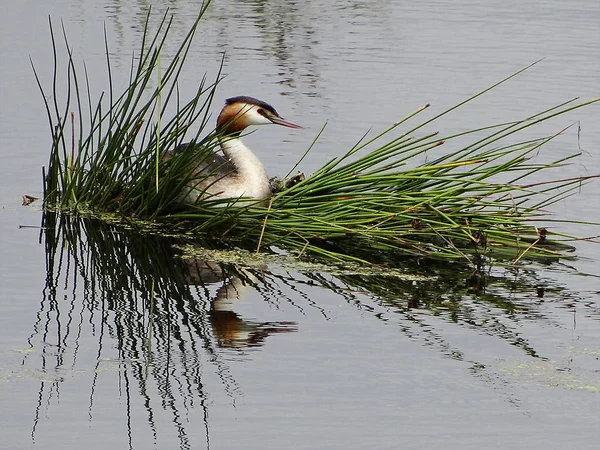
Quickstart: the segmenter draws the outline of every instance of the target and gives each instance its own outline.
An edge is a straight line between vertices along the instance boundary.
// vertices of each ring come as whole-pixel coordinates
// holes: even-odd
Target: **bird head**
[[[275,124],[291,128],[302,128],[301,126],[282,118],[272,106],[262,101],[252,97],[243,96],[228,98],[224,107],[218,117],[217,122],[217,130],[225,134],[240,134],[247,126],[258,125]]]

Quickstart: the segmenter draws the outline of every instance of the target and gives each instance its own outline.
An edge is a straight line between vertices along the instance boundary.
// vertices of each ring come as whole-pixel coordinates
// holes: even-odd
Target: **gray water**
[[[106,26],[117,83],[126,83],[132,53],[137,47],[149,3],[154,26],[169,6],[175,17],[166,56],[175,49],[197,15],[199,1],[137,2],[63,0],[4,4],[0,20],[0,147],[5,161],[0,167],[0,449],[55,448],[301,448],[596,449],[600,409],[600,283],[598,243],[578,242],[576,261],[550,266],[531,264],[517,273],[497,269],[483,290],[466,270],[449,276],[439,268],[413,268],[416,273],[438,276],[423,282],[343,275],[279,265],[251,269],[175,257],[171,241],[118,231],[96,223],[63,221],[40,236],[40,208],[20,206],[22,194],[41,195],[41,166],[47,163],[50,137],[43,104],[32,73],[29,55],[46,84],[52,80],[52,58],[47,22],[50,14],[57,28],[62,18],[77,60],[85,59],[94,90],[106,89],[103,30]],[[247,139],[272,175],[284,175],[327,121],[326,132],[300,169],[308,174],[349,148],[368,130],[381,130],[425,104],[431,102],[428,118],[540,58],[544,60],[520,76],[441,121],[435,127],[445,134],[523,117],[576,96],[589,100],[600,95],[600,4],[596,0],[505,2],[366,2],[343,0],[332,2],[246,1],[214,2],[203,22],[180,80],[182,97],[191,96],[204,74],[214,78],[225,51],[224,75],[214,107],[233,95],[251,95],[270,102],[284,117],[306,126],[306,130],[262,129]],[[530,132],[535,137],[576,124],[540,152],[540,160],[556,159],[581,150],[582,156],[556,174],[565,177],[600,173],[600,107],[592,105]],[[600,221],[600,182],[551,207],[556,216],[571,220]],[[583,236],[598,235],[597,228],[573,224],[558,229]]]

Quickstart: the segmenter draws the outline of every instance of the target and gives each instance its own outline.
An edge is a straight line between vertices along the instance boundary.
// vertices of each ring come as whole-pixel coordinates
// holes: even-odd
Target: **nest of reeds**
[[[548,206],[572,194],[591,176],[530,183],[529,176],[563,165],[577,154],[549,163],[535,163],[531,157],[558,134],[518,142],[519,131],[598,101],[579,102],[575,98],[524,119],[446,136],[424,131],[433,122],[519,74],[513,75],[424,122],[410,126],[424,106],[373,137],[365,138],[344,154],[336,158],[314,173],[283,185],[264,203],[210,201],[174,208],[175,199],[193,174],[194,162],[218,150],[218,140],[207,124],[217,83],[203,79],[193,99],[184,103],[180,101],[177,80],[204,10],[168,64],[162,64],[160,54],[172,23],[166,15],[153,35],[147,28],[133,63],[128,87],[121,94],[115,94],[107,44],[108,97],[93,101],[85,67],[83,76],[73,58],[64,28],[62,41],[68,53],[66,104],[58,104],[57,82],[60,70],[55,32],[50,22],[55,69],[51,95],[47,95],[36,72],[36,77],[45,100],[52,134],[52,149],[48,169],[44,171],[45,207],[70,212],[114,213],[125,220],[141,220],[188,235],[218,236],[221,241],[258,250],[280,248],[297,254],[318,256],[337,261],[355,260],[389,264],[398,258],[417,256],[469,262],[478,265],[489,259],[516,262],[524,258],[560,258],[571,248],[563,241],[577,238],[536,226]],[[167,161],[163,156],[182,142],[189,130],[195,130],[194,149]],[[470,142],[427,162],[417,163],[446,141]],[[177,114],[166,117],[167,105],[177,105]]]

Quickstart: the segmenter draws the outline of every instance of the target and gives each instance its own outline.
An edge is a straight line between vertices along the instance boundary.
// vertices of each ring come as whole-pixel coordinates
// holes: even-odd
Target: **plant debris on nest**
[[[287,255],[259,253],[242,250],[219,250],[209,249],[191,244],[174,246],[181,251],[180,257],[186,259],[190,258],[221,263],[234,264],[241,267],[260,270],[272,264],[284,269],[291,269],[303,272],[325,273],[335,276],[342,276],[355,275],[387,277],[407,281],[430,281],[434,277],[410,274],[397,269],[372,266],[368,267],[354,263],[345,263],[336,267],[312,261],[305,260],[301,261],[294,257]]]

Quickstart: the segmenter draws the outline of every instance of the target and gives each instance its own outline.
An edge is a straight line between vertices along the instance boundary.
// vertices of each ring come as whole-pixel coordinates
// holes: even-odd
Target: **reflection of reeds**
[[[44,235],[47,275],[42,305],[45,310],[34,327],[37,333],[44,333],[43,342],[52,342],[56,333],[57,344],[48,348],[57,355],[56,366],[76,369],[77,349],[84,346],[86,330],[90,326],[89,335],[97,337],[96,364],[90,395],[90,411],[94,410],[94,392],[99,374],[116,365],[128,398],[138,392],[143,396],[151,427],[156,399],[149,393],[157,389],[163,409],[171,411],[181,439],[186,439],[185,423],[179,421],[184,408],[203,408],[207,422],[206,373],[215,371],[229,397],[238,397],[239,388],[222,353],[227,350],[242,352],[261,346],[270,335],[296,331],[296,323],[288,321],[283,322],[248,320],[235,313],[235,304],[248,289],[255,289],[269,302],[277,301],[270,290],[260,286],[263,275],[259,270],[239,269],[232,265],[176,257],[172,239],[159,236],[140,235],[134,231],[128,232],[96,220],[89,220],[47,212],[44,217]],[[44,357],[43,372],[52,373],[52,357]],[[69,290],[70,302],[62,302],[62,290]],[[232,309],[222,305],[230,301]]]
[[[153,75],[159,69],[161,49],[167,38],[170,23],[165,17],[153,36],[149,33],[147,22],[138,58],[133,64],[129,87],[120,95],[113,94],[110,61],[107,57],[110,86],[108,107],[103,106],[103,97],[93,104],[87,77],[79,76],[65,36],[65,44],[69,53],[67,104],[61,107],[57,101],[58,60],[56,55],[52,103],[46,103],[54,142],[45,181],[45,206],[70,211],[115,212],[122,216],[158,221],[166,227],[186,224],[187,229],[264,249],[275,245],[300,254],[307,253],[338,261],[358,260],[390,264],[400,256],[408,254],[468,262],[476,266],[489,257],[517,262],[523,258],[559,258],[568,248],[552,239],[568,237],[530,224],[541,218],[549,205],[573,193],[589,176],[538,182],[528,181],[539,172],[562,166],[576,154],[548,163],[534,163],[531,158],[556,135],[514,142],[514,137],[528,128],[599,100],[578,103],[573,99],[532,116],[512,122],[444,136],[432,132],[416,135],[426,126],[517,75],[513,75],[432,118],[412,127],[407,123],[426,108],[421,108],[372,138],[364,140],[305,179],[274,195],[269,203],[243,207],[210,200],[173,212],[173,202],[194,171],[196,160],[209,157],[217,146],[214,132],[203,137],[216,84],[203,80],[192,100],[180,106],[176,84],[203,10],[169,64],[162,70],[157,88],[149,88]],[[161,156],[176,146],[195,122],[199,122],[195,141],[200,144],[168,161]],[[432,160],[418,165],[415,161],[448,141],[461,142],[468,138],[471,142]],[[68,122],[73,97],[83,137],[77,142],[69,138]],[[164,116],[167,106],[175,102],[178,112],[170,121]],[[58,47],[51,26],[54,55]],[[156,117],[160,127],[152,125],[151,118]],[[84,116],[89,116],[89,124],[84,125]]]
[[[43,232],[46,253],[46,287],[31,342],[43,342],[41,360],[45,383],[41,384],[40,399],[49,397],[48,389],[67,391],[69,381],[59,378],[70,370],[91,375],[89,415],[95,415],[95,394],[107,380],[101,374],[108,369],[118,371],[120,393],[127,398],[128,417],[132,415],[132,404],[143,404],[154,435],[165,434],[164,423],[174,424],[182,443],[187,442],[187,423],[180,419],[189,415],[191,409],[202,409],[208,436],[210,409],[210,380],[215,372],[227,395],[236,398],[241,388],[231,374],[228,359],[233,354],[247,354],[281,335],[303,329],[294,322],[248,320],[234,313],[236,302],[248,288],[278,309],[296,309],[304,315],[316,310],[317,320],[327,320],[330,314],[322,297],[324,291],[333,293],[367,314],[397,325],[404,336],[451,357],[464,360],[463,349],[448,342],[435,328],[434,315],[452,325],[488,334],[520,348],[528,355],[537,356],[536,350],[521,336],[519,321],[525,319],[550,320],[538,312],[537,299],[530,298],[540,284],[535,273],[504,274],[497,268],[493,274],[477,272],[435,261],[425,261],[418,268],[420,278],[394,276],[391,270],[369,271],[362,268],[356,273],[344,270],[328,274],[323,266],[309,265],[304,274],[284,273],[275,261],[271,267],[254,259],[246,265],[177,255],[180,239],[137,233],[98,221],[51,213],[45,213]],[[409,261],[397,273],[415,271],[413,262]],[[165,421],[156,418],[163,410],[171,417]],[[86,365],[90,360],[79,356],[85,353],[92,355],[92,368]],[[529,292],[511,299],[510,292]],[[32,352],[25,358],[36,358]]]
[[[523,320],[538,320],[542,322],[548,320],[538,309],[538,297],[541,283],[534,270],[495,268],[486,271],[470,270],[460,265],[431,260],[422,263],[415,271],[414,264],[408,263],[404,269],[423,278],[416,282],[405,278],[388,276],[383,270],[381,274],[355,273],[337,274],[334,278],[315,272],[306,274],[310,280],[346,298],[348,302],[376,314],[375,309],[364,304],[355,293],[361,293],[373,296],[375,302],[392,312],[385,315],[385,321],[389,321],[393,316],[399,316],[416,328],[409,331],[409,326],[401,325],[411,337],[428,341],[437,340],[442,349],[448,346],[443,340],[428,333],[421,334],[415,330],[422,327],[430,329],[429,319],[432,315],[465,327],[472,328],[507,341],[520,348],[528,355],[538,357],[537,352],[526,339],[520,338],[517,323]],[[557,293],[564,289],[553,286],[550,291]]]

